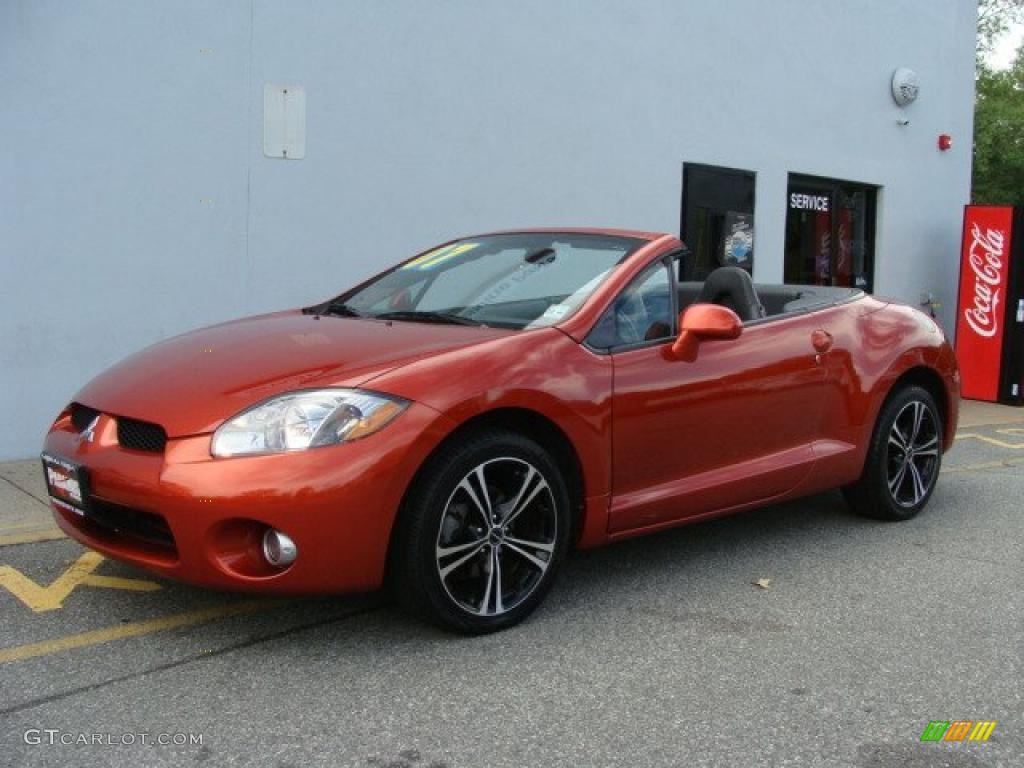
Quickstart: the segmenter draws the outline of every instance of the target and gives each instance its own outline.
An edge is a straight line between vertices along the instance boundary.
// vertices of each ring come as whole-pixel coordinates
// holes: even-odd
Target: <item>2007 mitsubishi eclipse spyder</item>
[[[889,521],[911,518],[928,503],[958,422],[959,374],[953,351],[934,321],[912,308],[847,288],[754,284],[742,268],[720,267],[700,283],[679,280],[685,247],[673,236],[620,230],[507,231],[455,240],[410,259],[321,305],[238,320],[180,335],[129,357],[89,382],[57,418],[45,440],[43,463],[57,521],[67,534],[103,554],[188,583],[270,593],[327,593],[372,590],[388,582],[407,608],[447,627],[474,634],[508,627],[532,612],[547,593],[570,546],[585,547],[838,487],[857,512]]]

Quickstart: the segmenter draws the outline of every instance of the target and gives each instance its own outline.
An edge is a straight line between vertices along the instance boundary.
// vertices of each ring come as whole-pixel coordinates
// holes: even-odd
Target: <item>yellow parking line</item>
[[[1009,459],[971,464],[945,466],[941,469],[943,474],[952,473],[958,473],[1012,467],[1024,464],[1024,458]]]
[[[0,649],[0,664],[48,655],[71,649],[96,645],[120,639],[145,635],[165,630],[196,625],[217,619],[267,610],[279,606],[281,601],[254,600],[182,613],[155,619],[121,624],[102,629],[4,649]]]
[[[38,529],[49,526],[45,524],[42,525],[38,522],[26,522],[24,523],[16,523],[18,524],[0,526],[0,533],[7,533],[13,531],[28,529]]]
[[[104,576],[93,573],[105,560],[104,556],[92,551],[86,551],[70,567],[48,586],[42,586],[12,567],[4,565],[0,566],[0,586],[8,591],[33,611],[38,612],[54,610],[61,608],[65,599],[78,587],[84,585],[138,591],[153,591],[161,589],[160,585],[154,582],[140,579]]]
[[[1019,449],[1024,448],[1024,443],[1011,443],[987,436],[973,433],[957,433],[957,440],[968,439],[974,439],[1004,448],[1011,449]],[[1008,432],[1008,430],[999,430],[999,432]]]
[[[32,543],[55,540],[66,538],[65,534],[58,528],[54,527],[47,527],[47,528],[31,530],[19,533],[4,534],[0,534],[0,547],[19,544]]]

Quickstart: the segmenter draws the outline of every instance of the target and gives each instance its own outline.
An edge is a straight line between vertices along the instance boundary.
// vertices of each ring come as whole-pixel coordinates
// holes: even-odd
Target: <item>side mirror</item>
[[[696,359],[698,347],[701,341],[717,339],[721,340],[738,338],[742,331],[742,322],[735,312],[721,305],[709,304],[694,304],[681,313],[679,318],[680,334],[671,347],[671,354],[678,359],[689,362]]]

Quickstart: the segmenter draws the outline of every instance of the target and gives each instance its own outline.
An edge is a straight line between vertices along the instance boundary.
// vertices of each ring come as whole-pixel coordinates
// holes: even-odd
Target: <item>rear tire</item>
[[[488,430],[457,439],[429,458],[403,505],[391,555],[390,580],[398,602],[412,614],[445,628],[469,634],[483,634],[513,626],[531,613],[548,593],[567,550],[571,526],[568,490],[556,463],[544,449],[528,438],[512,432]]]
[[[934,399],[928,391],[918,386],[907,386],[892,394],[884,405],[876,423],[862,477],[854,484],[843,489],[844,495],[854,511],[863,516],[890,521],[908,520],[918,514],[926,505],[937,483],[941,466],[943,439],[943,424]]]

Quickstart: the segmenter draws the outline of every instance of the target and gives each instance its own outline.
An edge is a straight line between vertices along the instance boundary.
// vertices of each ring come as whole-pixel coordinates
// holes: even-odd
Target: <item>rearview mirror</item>
[[[672,356],[689,363],[696,359],[698,347],[701,341],[716,339],[734,339],[740,336],[742,329],[742,322],[735,312],[721,305],[709,304],[693,304],[680,314],[679,320],[680,334],[671,347]]]

